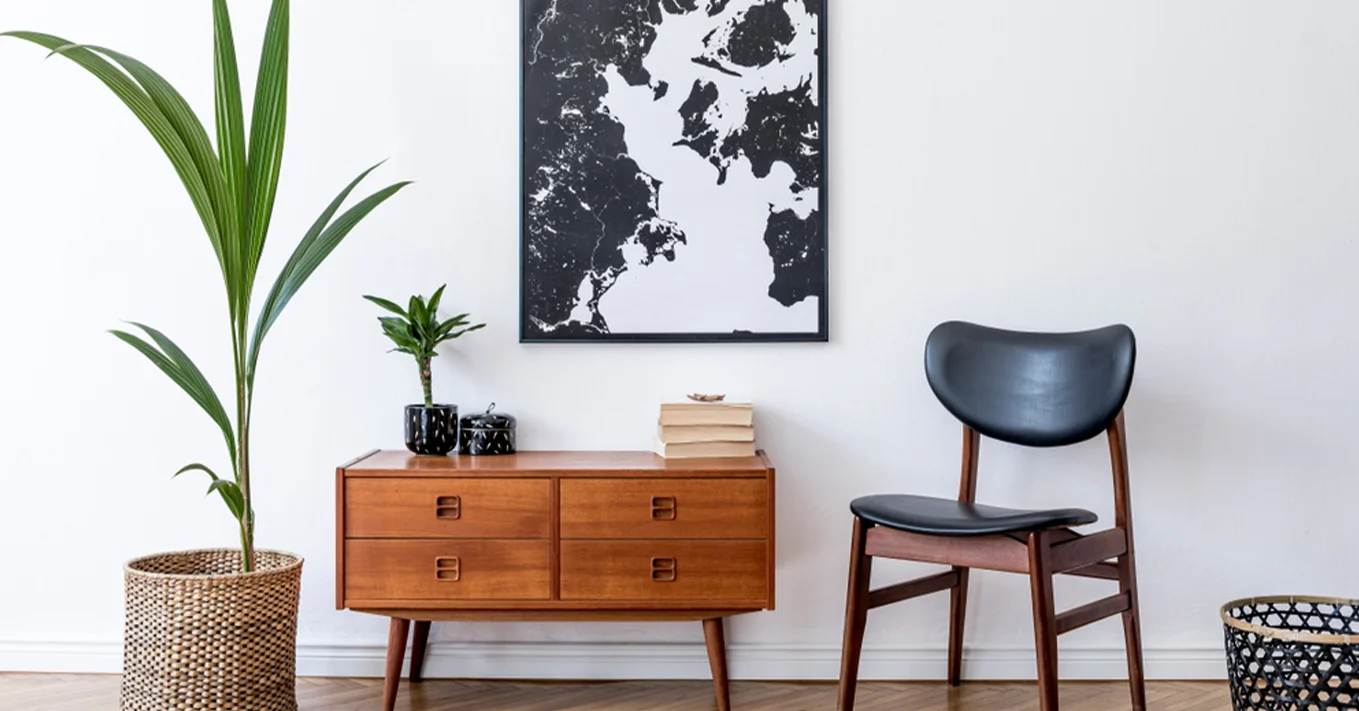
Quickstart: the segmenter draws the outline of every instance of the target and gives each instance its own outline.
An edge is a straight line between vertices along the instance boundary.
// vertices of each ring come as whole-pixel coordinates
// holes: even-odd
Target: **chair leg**
[[[1051,532],[1039,531],[1030,534],[1028,542],[1032,599],[1037,657],[1038,684],[1041,711],[1058,711],[1059,700],[1057,668],[1057,645],[1056,618],[1053,591],[1053,576],[1051,564]]]
[[[1146,711],[1145,687],[1135,564],[1133,552],[1131,550],[1119,559],[1120,591],[1129,593],[1130,601],[1130,608],[1122,613],[1129,672],[1129,678],[1133,711]]]
[[[853,711],[858,676],[859,662],[866,622],[872,557],[865,555],[866,532],[871,525],[856,516],[853,529],[842,655],[842,663],[839,684],[838,707],[840,711]]]
[[[969,576],[970,569],[965,567],[953,567],[958,575],[958,585],[951,590],[949,646],[948,657],[948,683],[952,686],[960,685],[963,647],[963,639]]]

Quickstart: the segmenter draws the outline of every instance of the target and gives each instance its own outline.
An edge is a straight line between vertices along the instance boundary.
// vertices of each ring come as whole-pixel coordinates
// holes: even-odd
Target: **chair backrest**
[[[1134,333],[1124,324],[1084,332],[1048,333],[1010,331],[954,321],[938,325],[928,337],[925,353],[925,368],[928,382],[942,404],[960,421],[988,437],[1026,446],[1048,447],[1072,444],[1086,440],[1106,430],[1120,413],[1132,383],[1136,350]]]

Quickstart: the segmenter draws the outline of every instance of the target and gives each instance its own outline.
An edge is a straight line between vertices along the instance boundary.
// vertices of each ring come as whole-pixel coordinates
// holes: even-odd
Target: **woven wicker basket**
[[[1231,694],[1235,711],[1261,710],[1274,711],[1359,711],[1359,601],[1334,598],[1302,596],[1274,596],[1235,600],[1224,605],[1220,613],[1224,624]]]
[[[177,711],[184,709],[211,711],[296,711],[295,667],[297,618],[303,560],[299,556],[275,551],[257,551],[257,571],[243,575],[240,551],[219,549],[167,553],[132,560],[125,565],[126,613],[121,711]]]

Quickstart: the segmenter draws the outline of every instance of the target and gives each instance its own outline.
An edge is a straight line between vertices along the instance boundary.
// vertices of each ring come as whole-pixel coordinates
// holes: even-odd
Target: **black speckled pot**
[[[418,455],[445,455],[457,448],[458,442],[458,411],[456,406],[443,404],[427,407],[421,404],[405,406],[405,441],[409,450]]]
[[[461,419],[459,453],[476,456],[514,454],[516,450],[516,418],[511,415],[493,412],[496,403],[492,403],[484,413],[478,413],[466,416]]]

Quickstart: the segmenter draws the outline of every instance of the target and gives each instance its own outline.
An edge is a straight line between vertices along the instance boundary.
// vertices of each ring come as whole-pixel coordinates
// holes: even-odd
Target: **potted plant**
[[[125,567],[127,613],[122,708],[196,708],[295,709],[295,641],[302,558],[291,554],[255,549],[256,518],[251,483],[250,426],[255,377],[264,339],[294,295],[326,257],[373,210],[408,184],[402,181],[378,191],[336,216],[348,196],[372,169],[366,170],[338,194],[298,243],[267,294],[251,329],[252,295],[276,197],[284,145],[288,86],[290,2],[273,1],[266,29],[248,135],[227,0],[213,0],[216,145],[182,95],[159,74],[136,59],[104,47],[76,44],[52,35],[22,30],[0,34],[36,43],[77,63],[109,87],[148,129],[178,174],[207,234],[225,283],[234,369],[234,419],[188,354],[160,331],[134,322],[139,334],[124,329],[111,332],[144,355],[197,403],[221,431],[228,452],[229,476],[220,477],[204,463],[192,463],[175,472],[201,471],[211,479],[207,493],[218,493],[235,520],[242,549],[169,553],[131,561]]]
[[[419,295],[411,296],[405,309],[393,301],[369,295],[363,297],[395,315],[379,317],[383,332],[397,346],[390,351],[412,355],[417,362],[424,399],[424,403],[407,405],[405,409],[405,441],[409,450],[420,455],[445,455],[457,447],[458,425],[457,406],[448,404],[435,404],[433,400],[431,360],[438,356],[437,347],[442,343],[456,339],[467,333],[484,328],[485,324],[468,325],[469,314],[464,313],[444,321],[438,319],[437,311],[446,285],[442,285],[428,300]]]

